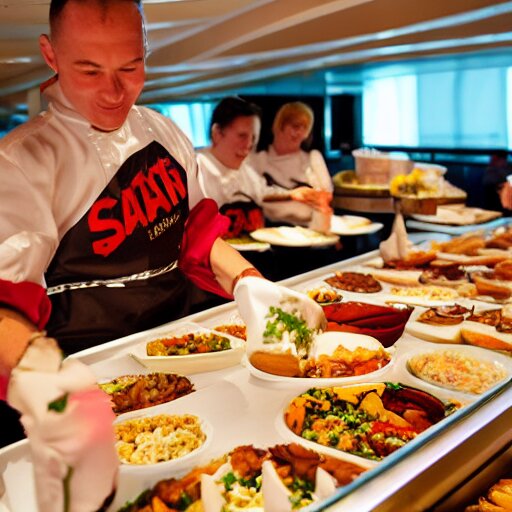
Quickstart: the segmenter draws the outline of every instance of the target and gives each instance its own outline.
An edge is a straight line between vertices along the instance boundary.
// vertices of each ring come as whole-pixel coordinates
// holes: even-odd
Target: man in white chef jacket
[[[133,106],[144,85],[145,34],[141,4],[134,0],[53,0],[50,7],[51,36],[41,35],[40,46],[44,59],[56,74],[43,91],[49,102],[48,110],[0,140],[0,171],[2,175],[2,198],[0,205],[0,382],[4,398],[22,413],[22,422],[31,442],[40,511],[63,511],[65,496],[70,496],[70,512],[98,510],[114,489],[118,462],[113,448],[112,415],[107,398],[96,388],[93,374],[78,361],[64,360],[55,340],[69,353],[183,316],[187,311],[188,278],[203,288],[230,297],[236,280],[246,275],[259,275],[255,268],[219,238],[227,224],[212,201],[202,201],[197,182],[194,152],[188,140],[171,121],[147,109]]]

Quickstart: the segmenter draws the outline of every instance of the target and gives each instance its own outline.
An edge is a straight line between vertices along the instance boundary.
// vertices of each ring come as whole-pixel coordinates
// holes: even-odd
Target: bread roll
[[[462,339],[465,343],[490,349],[499,350],[512,351],[512,333],[504,333],[497,331],[495,327],[477,322],[471,321],[464,321],[461,327],[461,335]]]
[[[261,351],[255,351],[250,355],[249,360],[254,367],[262,371],[270,374],[288,377],[301,377],[301,372],[298,357],[290,353],[276,353]]]
[[[477,289],[478,295],[490,296],[499,300],[505,300],[511,297],[512,293],[512,281],[504,281],[496,279],[487,278],[481,275],[474,273],[471,277]]]
[[[462,255],[475,255],[479,249],[485,247],[485,241],[481,235],[466,234],[459,237],[453,238],[452,240],[445,242],[439,242],[433,245],[441,251],[447,253]]]
[[[492,267],[498,263],[508,258],[504,255],[479,255],[469,256],[462,254],[455,254],[440,252],[436,255],[438,260],[442,260],[459,263],[461,265],[483,265],[487,266]]]
[[[459,344],[463,342],[461,335],[461,324],[451,325],[437,326],[416,321],[410,321],[406,326],[406,332],[416,337],[430,342],[439,343]]]
[[[382,269],[377,269],[370,272],[374,278],[380,281],[397,285],[406,286],[420,286],[419,279],[422,272],[421,270],[404,270]]]
[[[501,280],[512,281],[512,259],[506,259],[495,266],[494,270],[494,274],[495,278]]]

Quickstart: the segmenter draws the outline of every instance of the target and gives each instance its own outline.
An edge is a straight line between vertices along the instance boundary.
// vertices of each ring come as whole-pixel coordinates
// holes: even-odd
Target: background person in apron
[[[310,211],[310,194],[315,192],[309,187],[284,188],[278,185],[269,185],[253,166],[253,161],[250,157],[258,139],[261,125],[259,107],[238,97],[225,97],[214,109],[210,125],[211,145],[197,152],[200,186],[206,196],[214,199],[218,205],[220,212],[229,218],[230,225],[224,238],[244,238],[252,231],[264,227],[265,221],[264,215],[265,201],[274,198],[290,197],[290,201],[277,202],[275,210],[279,211],[279,205],[293,202],[305,207]],[[272,254],[268,252],[244,251],[246,258],[253,263],[268,277],[275,278],[278,274]]]
[[[199,182],[204,195],[215,200],[221,213],[229,219],[229,227],[224,235],[225,239],[247,240],[250,233],[263,227],[265,222],[261,205],[265,194],[272,190],[248,162],[247,157],[255,146],[259,137],[260,125],[260,108],[237,97],[225,97],[214,109],[210,125],[211,146],[197,151]],[[270,251],[261,252],[248,250],[244,252],[244,256],[270,279],[275,279],[274,259]]]
[[[230,224],[225,238],[240,237],[264,226],[264,219],[261,205],[267,189],[266,183],[249,164],[247,158],[257,142],[261,125],[259,107],[236,97],[226,97],[214,109],[210,126],[210,130],[212,143],[210,147],[204,148],[197,152],[200,185],[205,195],[215,200],[221,212],[228,216]]]

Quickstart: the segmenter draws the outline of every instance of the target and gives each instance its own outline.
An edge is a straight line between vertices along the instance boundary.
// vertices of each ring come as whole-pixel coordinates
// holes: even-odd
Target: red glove
[[[201,289],[208,291],[229,299],[234,298],[218,284],[210,265],[210,255],[211,249],[216,239],[223,236],[227,231],[230,223],[229,219],[219,213],[216,202],[211,199],[203,199],[193,208],[186,222],[178,265],[183,274]]]
[[[3,304],[21,313],[40,329],[43,329],[49,319],[51,310],[51,302],[46,294],[46,290],[40,285],[30,282],[13,283],[13,282],[0,279],[0,304]]]
[[[40,329],[43,329],[49,318],[51,310],[51,302],[46,294],[46,289],[36,283],[28,282],[14,283],[10,281],[0,279],[0,307],[5,306],[22,314]],[[0,400],[5,400],[7,392],[7,387],[9,376],[8,372],[0,364]],[[3,340],[2,350],[10,351],[10,343],[16,343],[16,338],[15,333],[9,331],[9,338]]]

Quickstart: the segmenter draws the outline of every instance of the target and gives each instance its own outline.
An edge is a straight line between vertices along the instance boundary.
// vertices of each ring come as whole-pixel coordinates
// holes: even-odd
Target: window
[[[418,146],[417,78],[414,74],[405,76],[381,78],[365,81],[363,88],[363,145]]]
[[[507,68],[507,84],[506,88],[507,92],[507,101],[506,106],[507,118],[506,123],[508,128],[507,133],[508,148],[512,150],[512,67]]]
[[[212,102],[196,102],[194,103],[153,104],[148,106],[174,121],[178,126],[189,138],[195,148],[207,146],[210,144],[209,126],[213,110],[216,104]]]
[[[512,67],[481,67],[369,79],[364,81],[363,94],[363,145],[415,146],[446,148],[474,148],[479,149],[512,148]]]

